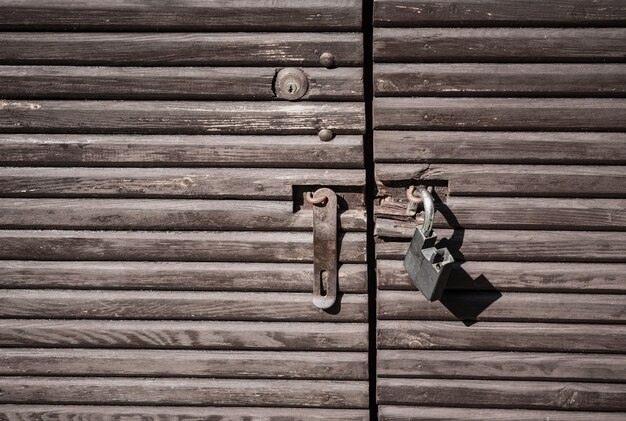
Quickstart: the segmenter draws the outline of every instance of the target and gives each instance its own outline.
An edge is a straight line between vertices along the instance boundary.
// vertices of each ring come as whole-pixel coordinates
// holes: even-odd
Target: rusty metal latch
[[[306,195],[306,200],[314,205],[313,214],[314,281],[313,286],[313,304],[320,309],[327,309],[333,306],[337,297],[338,271],[338,250],[337,243],[338,237],[337,228],[337,197],[334,191],[328,188],[320,188],[315,193]]]

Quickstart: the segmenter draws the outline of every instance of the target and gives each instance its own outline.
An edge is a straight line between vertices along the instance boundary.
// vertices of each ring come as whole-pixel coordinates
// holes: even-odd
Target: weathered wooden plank
[[[626,377],[626,355],[553,353],[532,353],[522,352],[510,353],[478,351],[474,352],[458,351],[449,351],[389,350],[380,350],[377,359],[377,372],[380,377],[458,378],[469,379],[519,379],[523,380],[623,382]]]
[[[530,293],[507,292],[501,293],[497,291],[487,292],[446,292],[439,302],[428,302],[419,292],[409,293],[402,291],[378,291],[377,300],[377,317],[381,320],[390,319],[425,320],[504,321],[591,323],[626,323],[626,295],[594,294]],[[9,301],[16,309],[18,314],[21,303],[16,300],[13,302]]]
[[[317,379],[364,380],[368,378],[367,354],[352,352],[311,352],[211,351],[133,350],[47,349],[6,348],[0,351],[0,374],[5,375],[49,375],[53,373],[60,376],[128,376],[183,377]]]
[[[0,64],[15,65],[79,65],[184,66],[188,65],[205,66],[319,66],[319,56],[325,52],[334,54],[336,66],[359,66],[363,63],[362,35],[357,33],[306,33],[300,32],[280,33],[122,33],[4,32],[0,34],[0,43],[4,46],[0,53]]]
[[[485,351],[527,351],[623,353],[626,348],[626,325],[616,325],[545,323],[478,322],[468,327],[461,322],[437,321],[390,321],[382,320],[377,322],[377,341],[379,349],[437,349]]]
[[[626,49],[626,28],[459,28],[375,28],[374,33],[374,60],[378,62],[426,62],[430,61],[467,62],[590,62],[601,60],[607,62],[623,62],[623,53]]]
[[[452,273],[447,286],[448,290],[491,290],[495,289],[502,292],[513,291],[605,293],[626,293],[626,264],[590,263],[554,263],[532,262],[463,262],[460,270],[456,270]],[[416,290],[400,260],[377,260],[377,274],[378,288],[382,290]]]
[[[295,212],[293,202],[266,202],[243,200],[223,200],[215,201],[193,200],[101,199],[0,199],[0,227],[7,228],[51,229],[122,229],[217,230],[248,230],[311,231],[313,227],[313,209],[301,209]],[[352,231],[365,231],[367,227],[365,210],[346,210],[340,214],[340,225],[343,230]]]
[[[127,232],[113,231],[72,231],[0,230],[0,259],[27,260],[86,260],[209,261],[236,262],[240,261],[259,262],[313,262],[313,234],[301,232],[244,232],[205,231],[185,232],[170,231],[166,232],[136,231]],[[366,258],[366,233],[346,233],[340,240],[339,260],[345,263],[357,263],[364,262]]]
[[[626,164],[626,135],[622,133],[580,132],[484,132],[426,131],[413,132],[403,131],[374,131],[375,160],[381,163],[417,163],[421,162],[438,163],[496,163],[519,164],[523,163],[552,164]]]
[[[364,132],[364,111],[362,103],[347,102],[337,103],[324,103],[304,102],[300,103],[270,102],[261,106],[256,102],[160,101],[65,101],[44,100],[35,102],[13,101],[0,101],[0,132],[9,133],[120,133],[169,134],[315,134],[321,129],[329,129],[338,134],[359,134]]]
[[[623,96],[626,92],[626,66],[619,64],[494,64],[487,63],[471,64],[448,64],[375,64],[374,69],[374,88],[377,96],[407,96],[430,95],[461,96],[465,95],[488,96],[525,96],[529,95],[558,96],[586,95],[595,96]]]
[[[15,1],[3,0],[0,4],[0,29],[19,30],[126,30],[231,31],[259,30],[263,31],[298,30],[322,31],[326,30],[341,31],[351,30],[358,31],[361,27],[361,2],[354,0],[333,1],[329,0],[312,0],[305,3],[295,2],[277,2],[270,0],[243,1],[221,0],[213,0],[209,2],[197,0],[185,0],[168,3],[149,1],[131,1],[101,0],[97,4],[92,1],[60,0],[47,4],[33,0]]]
[[[182,100],[186,99],[221,100],[271,100],[278,99],[272,89],[277,70],[273,68],[244,68],[230,67],[226,68],[196,67],[167,68],[126,67],[17,66],[1,66],[0,71],[0,83],[3,87],[3,99],[22,99],[46,98],[57,99],[167,99]],[[308,90],[301,100],[332,100],[357,101],[363,98],[362,70],[355,68],[332,69],[304,68],[308,81]]]
[[[368,382],[345,381],[267,380],[252,379],[240,380],[210,379],[167,379],[93,378],[11,377],[0,378],[0,382],[3,392],[0,396],[0,401],[7,403],[83,403],[175,405],[273,406],[299,406],[337,408],[366,408],[368,403]]]
[[[422,98],[375,98],[374,103],[374,128],[397,130],[429,129],[448,130],[478,130],[482,129],[501,130],[622,130],[626,129],[626,99],[616,98],[459,98],[424,97]]]
[[[43,421],[52,418],[62,421],[91,421],[95,419],[103,419],[115,421],[138,418],[147,421],[177,421],[181,419],[210,419],[216,421],[265,421],[274,417],[279,417],[281,421],[369,421],[369,410],[344,409],[298,408],[296,412],[291,408],[277,408],[249,407],[245,408],[213,407],[168,407],[164,406],[154,407],[144,406],[140,407],[59,405],[30,405],[0,405],[0,411],[8,421]]]
[[[323,311],[312,304],[311,293],[241,292],[157,291],[109,291],[91,290],[83,291],[51,290],[6,290],[0,290],[0,317],[23,318],[102,319],[183,320],[271,321],[301,321],[367,322],[368,318],[368,304],[367,295],[348,294],[340,297],[334,311]]]
[[[502,26],[511,25],[516,26],[601,25],[624,25],[626,18],[626,5],[623,1],[597,0],[591,2],[583,0],[562,0],[546,2],[539,0],[530,0],[523,3],[512,0],[374,0],[374,25],[383,27],[438,26]]]
[[[203,262],[96,262],[13,261],[4,260],[0,266],[0,288],[33,288],[96,289],[133,289],[215,291],[255,291],[310,292],[314,277],[312,264],[243,263]],[[367,284],[367,269],[365,265],[345,264],[339,266],[338,287],[340,291],[348,293],[366,293],[368,289]]]
[[[378,380],[377,391],[378,400],[380,404],[419,405],[449,405],[451,401],[460,406],[476,407],[546,409],[622,411],[626,409],[626,385],[619,384],[557,382],[482,380],[462,380],[408,379],[387,379],[383,378]]]
[[[293,186],[363,186],[365,182],[364,170],[333,170],[313,169],[303,170],[267,168],[263,169],[195,168],[45,168],[0,168],[0,195],[15,197],[92,197],[153,198],[162,197],[179,198],[183,197],[221,199],[234,198],[243,199],[294,200]]]
[[[442,229],[437,231],[440,246],[448,247],[450,251],[457,259],[464,260],[539,261],[553,262],[626,263],[626,235],[622,232],[565,231],[491,230],[473,230],[455,231]],[[376,253],[378,258],[403,260],[410,242],[388,242],[377,244]],[[393,221],[378,219],[376,229],[378,236],[408,239],[413,235],[415,228],[398,230]]]
[[[388,195],[386,185],[402,186],[402,190],[406,195],[406,189],[410,182],[440,180],[447,180],[450,195],[491,196],[506,196],[521,197],[525,196],[544,197],[626,197],[626,166],[529,165],[415,164],[377,164],[376,173],[379,180],[379,195]]]
[[[338,350],[347,351],[365,351],[368,346],[368,325],[363,323],[350,323],[224,322],[189,321],[59,320],[21,320],[1,319],[0,324],[0,346],[19,347],[78,347],[101,348],[126,348],[242,350],[291,350],[314,351]]]

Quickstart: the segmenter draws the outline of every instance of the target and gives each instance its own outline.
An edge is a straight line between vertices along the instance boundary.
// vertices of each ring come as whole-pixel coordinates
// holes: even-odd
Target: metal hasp
[[[454,259],[447,248],[435,248],[437,237],[432,229],[435,210],[433,197],[425,187],[410,187],[408,193],[409,203],[416,203],[421,200],[414,196],[414,190],[418,192],[424,207],[424,224],[417,227],[404,260],[404,265],[413,283],[429,301],[440,300],[448,280]]]
[[[327,309],[334,305],[337,297],[338,269],[338,250],[337,243],[338,237],[337,228],[337,197],[333,190],[326,188],[320,188],[313,194],[309,193],[306,197],[307,201],[313,204],[313,236],[314,260],[313,304],[320,309]]]

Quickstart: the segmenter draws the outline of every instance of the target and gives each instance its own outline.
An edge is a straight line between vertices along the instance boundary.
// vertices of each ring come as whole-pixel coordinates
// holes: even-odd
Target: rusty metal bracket
[[[328,188],[320,188],[314,194],[306,196],[307,201],[314,204],[313,213],[313,237],[314,261],[313,304],[320,309],[327,309],[333,306],[337,297],[338,269],[338,251],[337,197],[334,191]]]

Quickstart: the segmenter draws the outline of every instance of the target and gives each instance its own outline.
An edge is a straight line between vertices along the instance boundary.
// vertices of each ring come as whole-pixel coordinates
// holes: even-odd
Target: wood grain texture
[[[286,169],[242,169],[209,168],[195,169],[167,168],[131,168],[125,169],[105,168],[10,168],[0,168],[0,195],[15,197],[92,197],[149,198],[166,197],[170,198],[253,199],[294,200],[293,186],[363,186],[365,182],[365,175],[363,170],[334,170],[312,169],[308,170]]]
[[[368,382],[337,381],[269,380],[174,379],[82,378],[53,378],[12,377],[0,379],[0,384],[3,392],[0,396],[0,402],[11,403],[81,403],[189,405],[246,406],[278,406],[344,408],[366,408],[368,400]]]
[[[12,134],[0,136],[0,162],[6,165],[77,166],[169,166],[258,167],[363,168],[363,136],[340,135],[329,142],[321,142],[318,136],[256,136],[115,135],[31,135]]]
[[[295,212],[293,202],[233,200],[208,201],[193,200],[89,199],[0,199],[0,227],[7,228],[51,229],[103,229],[210,230],[226,231],[231,230],[244,230],[311,231],[313,227],[313,209],[301,209]],[[365,231],[367,227],[365,210],[346,210],[339,215],[341,229],[351,231]]]
[[[379,62],[564,62],[591,62],[601,60],[605,62],[623,62],[626,49],[626,28],[443,28],[374,28],[374,61]]]
[[[626,18],[626,5],[623,1],[599,0],[591,2],[583,0],[562,0],[547,2],[533,0],[522,2],[512,0],[374,0],[374,26],[406,27],[417,26],[522,26],[597,25],[624,25]]]
[[[534,262],[483,262],[476,261],[462,263],[461,270],[457,270],[452,273],[447,286],[447,290],[491,290],[496,289],[502,292],[533,292],[615,293],[620,294],[626,293],[626,264],[590,263],[556,263]],[[377,260],[377,281],[379,290],[405,290],[416,291],[403,266],[402,261],[396,260]]]
[[[0,64],[13,65],[57,65],[193,66],[320,66],[319,57],[323,52],[334,54],[336,66],[359,66],[363,63],[362,35],[357,33],[164,33],[120,33],[6,32],[0,34],[0,42],[4,46],[0,53]]]
[[[420,379],[387,379],[383,378],[378,380],[377,394],[379,404],[395,404],[440,405],[445,406],[453,402],[459,406],[478,407],[505,408],[588,410],[623,411],[626,407],[626,385],[618,384],[521,381],[479,380],[456,380],[452,383],[448,380]]]
[[[564,164],[626,164],[626,137],[625,133],[577,132],[501,132],[411,131],[374,131],[375,160],[380,163],[451,163]]]
[[[458,232],[437,229],[440,247],[448,247],[457,260],[476,260],[523,261],[610,263],[626,263],[626,237],[622,232],[564,231],[488,230],[470,230]],[[378,219],[375,233],[380,236],[406,239],[406,242],[389,242],[377,244],[376,250],[377,258],[403,260],[409,245],[408,240],[413,236],[415,229],[397,229],[392,221]]]
[[[377,343],[379,349],[425,349],[479,351],[527,351],[623,353],[626,348],[626,325],[616,325],[545,323],[479,322],[468,327],[459,321],[390,321],[382,320],[377,322]]]
[[[278,100],[273,89],[277,68],[240,68],[190,67],[168,68],[122,67],[21,66],[1,66],[0,71],[0,83],[4,86],[3,99],[35,99],[165,99],[182,100],[186,99],[221,100]],[[363,98],[362,70],[357,68],[332,69],[304,68],[308,81],[308,90],[301,100],[332,100],[357,101]]]
[[[534,353],[522,352],[510,353],[478,351],[474,352],[454,351],[388,350],[380,350],[377,357],[378,374],[382,377],[454,378],[469,379],[503,379],[522,380],[622,382],[626,379],[626,355],[552,353]]]
[[[219,421],[265,421],[277,418],[283,421],[365,421],[369,420],[369,410],[341,409],[300,408],[295,412],[293,408],[231,407],[173,407],[169,406],[149,407],[108,406],[52,405],[0,405],[0,411],[8,421],[43,421],[52,418],[62,421],[95,421],[104,419],[114,421],[132,418],[140,418],[147,421],[178,421],[182,419],[197,421],[208,419]]]
[[[225,291],[310,292],[314,277],[312,264],[248,263],[204,262],[108,262],[89,261],[85,262],[47,261],[16,261],[4,260],[0,266],[0,288],[52,288],[93,290],[94,289],[139,289],[162,290]],[[339,266],[338,287],[341,292],[350,293],[367,293],[367,266],[360,264],[344,264]]]
[[[419,181],[448,180],[449,195],[454,196],[462,196],[565,197],[574,198],[578,197],[611,198],[626,197],[626,167],[619,166],[535,165],[424,164],[378,164],[376,168],[376,175],[379,181],[379,196],[384,197],[390,194],[397,196],[397,192],[387,192],[387,186],[400,186],[404,193],[408,185]]]
[[[487,292],[445,292],[440,301],[429,302],[418,292],[408,293],[404,291],[378,291],[377,300],[377,317],[381,320],[430,320],[505,321],[588,323],[604,323],[609,324],[626,323],[626,295],[599,294],[520,293],[516,292],[502,293],[497,291]],[[19,311],[20,303],[15,301],[12,305]]]
[[[0,133],[87,133],[184,134],[317,134],[320,129],[329,129],[338,134],[359,134],[364,132],[364,104],[347,102],[337,103],[298,103],[274,102],[265,104],[261,107],[255,102],[159,101],[64,101],[44,100],[35,102],[13,101],[0,101]]]
[[[619,64],[492,64],[485,63],[473,64],[447,64],[375,64],[374,69],[374,86],[376,96],[408,96],[431,95],[454,96],[599,96],[624,96],[626,92],[626,66]]]
[[[201,31],[246,31],[250,30],[273,31],[297,31],[302,30],[317,31],[334,30],[332,31],[361,30],[361,2],[354,0],[315,0],[304,3],[296,2],[283,2],[277,3],[271,0],[261,0],[251,1],[213,0],[209,2],[197,0],[184,0],[173,3],[164,3],[150,0],[130,1],[102,0],[96,4],[91,1],[60,0],[47,4],[32,0],[16,2],[4,0],[0,2],[0,28],[4,30],[11,29],[34,30],[99,30],[114,31],[118,30]]]
[[[0,371],[2,375],[44,376],[53,373],[58,376],[123,376],[239,378],[313,379],[362,380],[368,379],[367,358],[366,353],[348,352],[283,352],[261,351],[211,351],[133,350],[49,349],[6,348],[0,350]]]
[[[241,261],[256,262],[313,262],[313,233],[234,232],[212,231],[180,232],[173,231],[165,232],[134,231],[130,232],[110,231],[72,231],[2,230],[0,234],[0,259],[27,260],[87,260],[208,261],[237,262]],[[338,259],[345,263],[357,263],[364,262],[366,258],[366,233],[347,233],[340,238]]]
[[[624,130],[626,126],[626,99],[608,98],[601,99],[589,98],[456,98],[425,97],[421,98],[374,98],[374,128],[396,130],[432,129],[443,130],[576,130]]]
[[[0,321],[0,346],[15,347],[74,347],[97,348],[142,348],[165,349],[224,350],[337,351],[366,351],[368,346],[368,325],[361,323],[343,323],[231,322],[181,321],[66,320],[25,320],[4,319]]]
[[[368,321],[367,296],[354,294],[342,295],[333,310],[325,311],[313,306],[311,293],[210,292],[188,291],[177,292],[169,291],[102,291],[96,290],[80,291],[52,290],[6,290],[0,290],[0,317],[17,318],[107,319],[176,320],[270,321],[306,321],[364,322]],[[610,311],[610,303],[607,303],[606,311]]]

